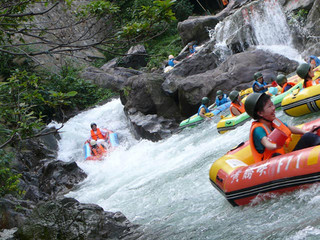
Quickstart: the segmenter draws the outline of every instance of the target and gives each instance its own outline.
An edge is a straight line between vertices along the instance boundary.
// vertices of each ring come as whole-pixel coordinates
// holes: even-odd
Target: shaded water
[[[270,200],[263,201],[254,206],[232,207],[211,185],[209,179],[209,169],[212,163],[241,141],[247,140],[250,126],[250,121],[238,128],[223,135],[218,134],[214,121],[209,121],[191,129],[185,129],[181,132],[165,140],[155,143],[145,140],[137,141],[131,135],[126,124],[122,106],[119,100],[115,100],[105,105],[88,111],[69,120],[65,125],[60,143],[59,159],[66,161],[75,160],[84,171],[88,174],[88,178],[82,183],[79,189],[68,195],[86,203],[94,203],[98,204],[108,211],[122,211],[131,222],[141,225],[140,229],[145,234],[140,239],[320,239],[320,187],[316,184],[309,189],[274,197]],[[106,127],[118,133],[121,146],[113,152],[102,162],[84,162],[84,157],[82,149],[84,141],[89,137],[90,123],[98,119],[97,125]],[[315,114],[300,118],[291,118],[278,111],[276,115],[289,124],[296,124],[309,121],[319,116]]]

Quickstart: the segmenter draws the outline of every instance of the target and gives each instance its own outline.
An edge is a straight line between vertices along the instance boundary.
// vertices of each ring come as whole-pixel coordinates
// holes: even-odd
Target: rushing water
[[[108,211],[122,211],[130,221],[140,225],[140,230],[144,233],[141,239],[290,239],[298,240],[303,239],[320,239],[320,186],[316,183],[310,188],[279,196],[274,195],[268,200],[261,200],[259,204],[241,207],[232,207],[216,189],[211,186],[209,179],[209,171],[211,164],[230,149],[248,138],[250,122],[222,135],[218,134],[216,127],[216,121],[207,121],[191,129],[185,129],[167,139],[155,143],[145,140],[135,140],[129,130],[120,100],[114,100],[107,104],[84,112],[71,119],[65,124],[59,145],[59,159],[66,161],[75,161],[88,175],[87,179],[74,191],[67,196],[74,197],[84,203],[94,203],[98,204]],[[259,43],[259,48],[281,53],[293,59],[299,59],[299,54],[291,46],[284,15],[276,1],[264,1],[266,5],[271,4],[269,8],[264,10],[264,18],[260,18],[253,13],[250,17]],[[84,162],[83,143],[89,136],[90,122],[96,122],[99,127],[106,127],[118,133],[121,145],[102,161]],[[318,113],[298,118],[292,118],[285,115],[282,111],[278,111],[276,115],[289,124],[294,125],[309,121],[318,117]],[[225,30],[233,25],[227,20],[224,26]],[[223,36],[220,45],[225,38],[229,36]],[[270,33],[271,38],[265,36]]]
[[[319,185],[314,185],[309,189],[279,196],[273,196],[271,200],[263,201],[254,206],[232,207],[215,188],[211,186],[208,175],[211,164],[237,144],[248,139],[250,121],[235,130],[222,135],[218,134],[215,121],[208,121],[191,129],[185,129],[165,140],[156,143],[145,140],[138,141],[133,138],[127,126],[122,106],[119,100],[114,100],[107,104],[82,113],[71,119],[65,124],[59,146],[59,159],[66,161],[76,161],[81,168],[89,175],[76,191],[72,192],[67,196],[74,197],[84,203],[94,203],[98,204],[108,211],[122,211],[132,223],[141,225],[140,229],[145,234],[140,239],[320,239],[320,189]],[[100,126],[104,126],[118,133],[121,146],[100,162],[84,162],[83,143],[89,137],[90,125],[94,120]],[[289,124],[297,124],[317,118],[315,114],[300,118],[291,118],[278,111],[277,115]]]

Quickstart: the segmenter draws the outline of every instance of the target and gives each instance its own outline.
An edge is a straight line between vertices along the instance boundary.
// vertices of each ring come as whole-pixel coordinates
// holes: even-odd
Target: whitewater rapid
[[[146,140],[136,140],[130,132],[120,100],[116,99],[102,106],[97,107],[82,113],[69,120],[64,126],[59,145],[58,159],[65,161],[75,161],[89,176],[80,184],[78,189],[67,195],[85,203],[94,203],[99,205],[107,211],[122,211],[130,221],[140,225],[140,230],[145,234],[139,239],[318,239],[320,235],[320,187],[316,184],[309,189],[274,197],[255,206],[232,207],[217,190],[212,187],[209,180],[209,169],[213,162],[239,143],[247,140],[250,126],[250,121],[235,130],[222,135],[218,134],[215,121],[208,121],[192,129],[185,129],[181,132],[159,142],[153,142]],[[90,122],[95,122],[101,127],[106,127],[118,133],[121,145],[105,159],[97,162],[93,161],[89,162],[84,161],[83,143],[89,136]],[[290,124],[296,124],[318,118],[317,114],[310,115],[297,119],[289,117],[278,111],[276,115]]]

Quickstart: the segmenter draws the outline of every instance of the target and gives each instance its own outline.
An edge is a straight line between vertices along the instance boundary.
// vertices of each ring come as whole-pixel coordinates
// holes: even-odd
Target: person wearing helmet
[[[91,135],[89,139],[89,140],[93,140],[97,141],[98,144],[102,144],[105,148],[106,146],[106,140],[107,140],[109,136],[109,132],[107,130],[103,129],[97,128],[97,124],[95,123],[91,123],[91,132],[90,130]]]
[[[90,142],[92,155],[95,156],[103,154],[105,151],[106,153],[106,151],[102,145],[98,145],[96,140],[91,140]]]
[[[254,82],[252,86],[254,92],[259,93],[263,93],[267,91],[268,91],[268,87],[271,87],[272,85],[273,84],[268,84],[264,81],[263,76],[261,72],[256,72],[254,75]]]
[[[305,88],[310,87],[314,85],[319,84],[319,79],[318,79],[315,81],[312,80],[312,79],[314,76],[314,72],[310,64],[306,63],[303,63],[299,65],[296,71],[297,75],[301,78],[304,79],[303,87]]]
[[[209,119],[211,118],[205,115],[205,114],[210,112],[210,110],[208,108],[209,101],[208,97],[203,97],[201,103],[202,103],[198,110],[198,115],[205,119]]]
[[[230,111],[232,116],[237,116],[245,112],[244,104],[242,102],[238,91],[234,90],[229,94],[230,101],[231,99]]]
[[[275,112],[275,107],[271,100],[270,96],[264,93],[254,93],[249,95],[245,103],[245,109],[249,116],[256,120],[252,122],[250,131],[249,140],[251,151],[253,155],[255,162],[259,162],[285,153],[283,145],[279,145],[279,143],[275,143],[269,140],[268,136],[275,128],[285,134],[287,139],[285,143],[289,143],[291,140],[291,133],[303,135],[295,147],[293,151],[312,146],[320,145],[320,136],[312,133],[317,127],[313,125],[312,132],[307,132],[299,128],[293,126],[289,126],[276,117]]]
[[[169,55],[168,60],[169,58],[168,63],[168,65],[172,67],[176,66],[174,65],[177,64],[180,62],[175,60],[173,55]]]
[[[227,94],[224,94],[222,90],[218,90],[216,93],[216,98],[215,102],[212,106],[212,107],[219,106],[220,106],[228,102],[230,102],[230,99],[229,99]]]
[[[311,66],[313,68],[320,66],[320,59],[313,55],[312,54],[309,58],[308,62]]]
[[[289,82],[287,82],[287,79],[285,75],[281,74],[280,73],[277,77],[276,81],[277,83],[282,89],[281,93],[283,93],[288,90],[292,87],[295,86],[295,83]]]

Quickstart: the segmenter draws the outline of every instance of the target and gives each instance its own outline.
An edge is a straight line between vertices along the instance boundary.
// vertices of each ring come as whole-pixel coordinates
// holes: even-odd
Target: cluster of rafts
[[[301,137],[300,135],[292,134],[292,140],[289,145],[285,147],[286,154],[274,157],[266,161],[255,163],[250,148],[249,141],[242,143],[214,162],[211,167],[209,173],[210,180],[213,186],[234,206],[243,205],[256,202],[260,198],[266,198],[274,193],[281,193],[291,191],[303,187],[316,182],[320,182],[320,146],[312,147],[292,152],[294,147]],[[307,88],[303,88],[303,80],[296,75],[288,79],[288,82],[294,82],[296,85],[282,94],[276,95],[271,98],[274,104],[278,108],[282,108],[287,115],[297,117],[311,113],[320,111],[320,84]],[[235,117],[229,116],[225,117],[220,120],[217,125],[217,130],[221,134],[234,129],[251,119],[247,113],[243,113]],[[201,117],[196,114],[190,118],[183,121],[180,125],[181,128],[189,126],[193,126],[199,122],[203,121]],[[298,127],[308,131],[314,126],[320,126],[320,118],[313,121],[297,126]],[[230,103],[226,103],[225,106],[213,109],[211,116],[216,115],[229,108]],[[314,80],[320,76],[320,66],[314,69],[315,73]],[[320,136],[320,130],[316,133]],[[245,96],[242,101],[245,102]]]

